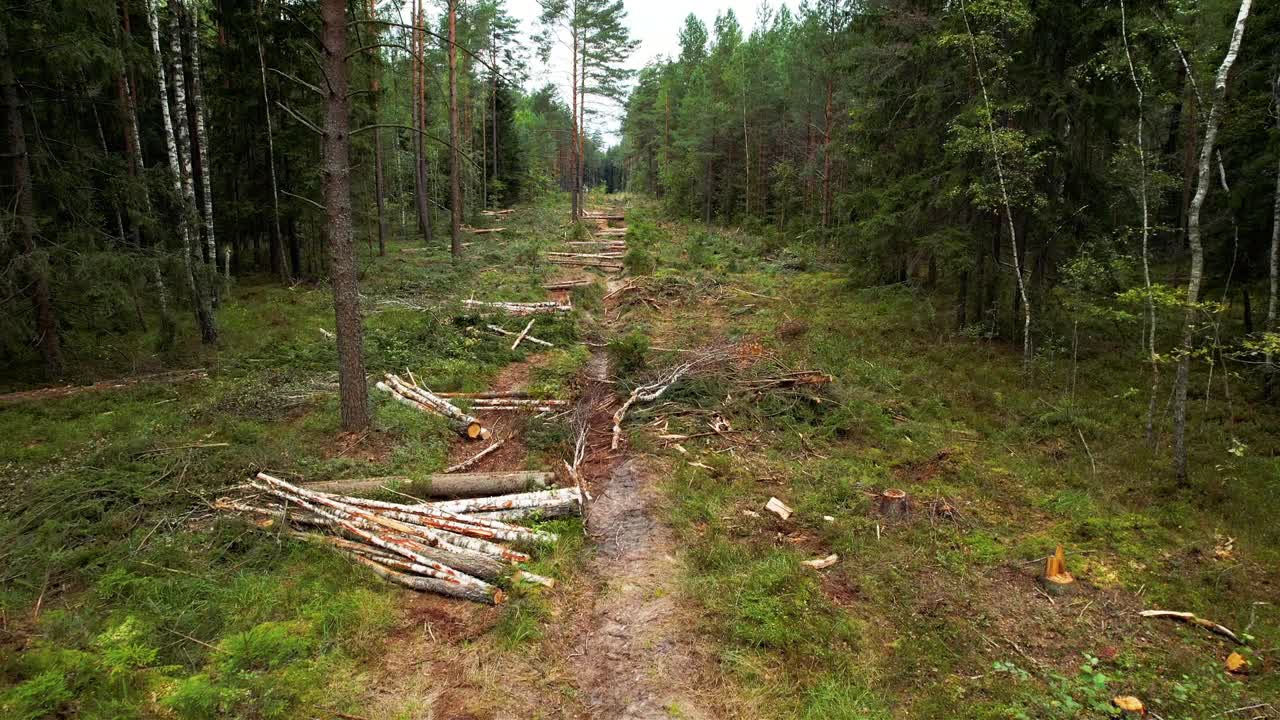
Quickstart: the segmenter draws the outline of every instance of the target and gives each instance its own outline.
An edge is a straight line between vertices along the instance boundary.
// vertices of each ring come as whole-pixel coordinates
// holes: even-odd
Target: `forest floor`
[[[172,369],[204,370],[83,391],[28,394],[0,400],[0,575],[0,706],[6,717],[503,718],[1065,718],[1114,716],[1113,696],[1136,695],[1159,718],[1280,718],[1276,657],[1280,650],[1279,414],[1236,376],[1196,378],[1191,487],[1170,481],[1166,436],[1153,452],[1142,437],[1144,370],[1122,328],[1082,323],[1089,340],[1074,367],[1064,339],[1047,336],[1032,376],[1023,375],[1015,348],[953,332],[948,300],[909,286],[861,288],[819,248],[778,242],[775,234],[665,222],[647,201],[627,199],[628,278],[620,280],[539,261],[571,235],[562,202],[518,208],[501,233],[474,237],[464,264],[394,241],[386,257],[362,257],[369,373],[409,370],[434,390],[526,389],[545,396],[597,398],[585,467],[587,521],[554,521],[561,542],[541,550],[532,570],[558,579],[555,589],[513,589],[505,606],[485,607],[389,588],[330,553],[211,515],[206,502],[259,468],[306,481],[390,474],[422,476],[475,452],[435,421],[374,396],[375,426],[361,435],[339,433],[333,385],[332,311],[324,285],[282,288],[266,279],[236,286],[219,312],[224,340],[215,351],[188,344],[158,355],[143,331],[89,341],[96,378],[125,379]],[[545,300],[544,281],[572,276],[598,282],[572,291],[573,317],[537,321],[534,333],[557,347],[512,350],[457,303],[460,299]],[[560,469],[573,441],[563,419],[495,418],[514,438],[479,469]],[[706,347],[735,347],[735,362],[689,376],[658,400],[629,411],[619,451],[610,450],[611,412],[631,388]],[[1072,596],[1049,597],[1036,582],[1044,560],[1061,543],[1079,587]],[[1136,614],[1154,608],[1196,612],[1245,636],[1240,648],[1201,628]],[[829,386],[763,392],[749,382],[801,369],[832,375]],[[879,515],[875,498],[889,486],[906,490],[914,505],[903,519]],[[1249,674],[1228,674],[1223,662],[1236,649],[1251,661]],[[774,496],[796,510],[788,520],[763,509]],[[833,553],[839,560],[822,570],[801,564]]]

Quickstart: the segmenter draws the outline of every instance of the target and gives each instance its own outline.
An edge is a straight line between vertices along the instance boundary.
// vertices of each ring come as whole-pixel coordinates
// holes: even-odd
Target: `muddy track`
[[[614,453],[610,449],[611,414],[616,403],[605,351],[597,347],[585,371],[586,396],[611,398],[593,413],[585,479],[593,500],[589,503],[588,532],[594,549],[585,571],[586,580],[569,658],[569,671],[586,704],[590,718],[632,720],[711,717],[700,708],[695,682],[706,664],[698,655],[685,610],[679,606],[678,572],[673,534],[659,518],[660,494],[655,468],[623,449]],[[611,281],[606,292],[616,290],[617,281]]]

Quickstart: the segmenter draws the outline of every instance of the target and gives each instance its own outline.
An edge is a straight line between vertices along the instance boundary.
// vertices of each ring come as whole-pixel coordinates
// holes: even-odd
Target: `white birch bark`
[[[1122,35],[1127,63],[1137,97],[1137,121],[1136,140],[1140,166],[1140,200],[1142,216],[1141,242],[1143,274],[1147,303],[1147,328],[1145,343],[1151,369],[1151,387],[1146,420],[1146,434],[1148,444],[1155,444],[1154,419],[1159,381],[1159,368],[1156,350],[1156,313],[1151,278],[1149,256],[1149,206],[1147,168],[1144,141],[1144,110],[1145,94],[1136,72],[1127,36],[1127,16],[1125,2],[1121,0]]]
[[[211,184],[212,173],[210,156],[208,147],[202,86],[200,58],[199,25],[199,9],[194,7],[191,11],[190,39],[191,49],[192,99],[195,115],[196,144],[201,162],[202,180],[202,203],[207,251],[216,271],[218,255],[215,238],[213,206]],[[229,248],[225,248],[223,258],[223,268],[224,276],[229,278],[230,262]]]
[[[1186,446],[1187,400],[1191,354],[1193,348],[1195,323],[1203,272],[1203,248],[1201,238],[1200,217],[1212,178],[1211,162],[1221,118],[1221,106],[1225,97],[1229,73],[1238,56],[1252,0],[1242,0],[1227,53],[1216,75],[1199,160],[1197,188],[1189,209],[1187,234],[1192,256],[1186,298],[1186,313],[1183,325],[1182,354],[1178,364],[1174,398],[1175,474],[1181,483],[1187,480],[1187,450]]]

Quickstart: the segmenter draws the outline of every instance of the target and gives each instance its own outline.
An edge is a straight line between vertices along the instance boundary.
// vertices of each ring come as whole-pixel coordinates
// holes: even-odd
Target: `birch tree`
[[[203,343],[210,344],[217,341],[217,331],[211,305],[204,290],[203,271],[197,264],[201,262],[194,232],[194,192],[188,193],[184,179],[190,176],[184,172],[175,127],[185,133],[185,123],[175,120],[170,111],[165,65],[161,51],[159,27],[153,0],[147,0],[147,9],[164,131],[174,198],[179,207],[178,228],[187,283],[193,298],[198,323]],[[180,80],[175,78],[175,111],[179,119],[185,117],[185,97],[179,98],[181,91]],[[175,0],[170,11],[180,10],[181,4]],[[180,46],[177,55],[180,63]]]
[[[1204,253],[1201,235],[1201,213],[1212,179],[1212,161],[1221,118],[1221,109],[1225,99],[1229,74],[1238,56],[1251,6],[1253,0],[1242,0],[1225,57],[1215,76],[1199,156],[1197,186],[1188,210],[1187,238],[1191,253],[1190,270],[1185,301],[1186,307],[1181,345],[1176,377],[1173,405],[1174,415],[1174,472],[1179,482],[1185,484],[1188,480],[1188,469],[1186,436],[1187,422],[1187,400],[1191,359],[1194,352],[1195,331],[1199,310],[1198,306],[1204,266]]]

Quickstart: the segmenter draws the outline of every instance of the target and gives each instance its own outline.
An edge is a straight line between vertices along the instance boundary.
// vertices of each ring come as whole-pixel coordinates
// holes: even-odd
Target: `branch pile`
[[[696,352],[692,358],[665,371],[657,380],[635,387],[627,399],[613,415],[611,450],[617,450],[621,442],[622,422],[628,410],[636,403],[648,403],[658,399],[683,378],[711,368],[735,357],[737,353],[734,349],[717,348]]]
[[[504,577],[551,586],[554,581],[519,569],[531,557],[519,547],[557,540],[554,534],[510,524],[507,520],[531,517],[555,517],[581,512],[581,494],[574,488],[433,503],[401,504],[314,491],[259,472],[250,485],[258,497],[241,500],[221,498],[213,506],[219,511],[256,519],[260,526],[270,527],[279,522],[295,536],[332,546],[389,581],[405,587],[488,604],[502,603],[506,594],[494,583]]]

